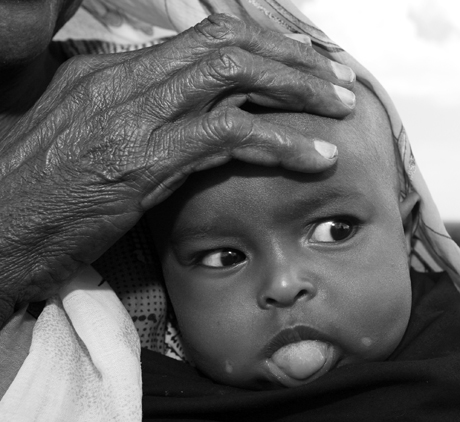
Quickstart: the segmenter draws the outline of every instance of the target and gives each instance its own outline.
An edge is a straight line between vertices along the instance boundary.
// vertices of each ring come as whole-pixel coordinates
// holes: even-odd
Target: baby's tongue
[[[272,359],[273,362],[282,372],[291,377],[298,380],[304,380],[312,375],[322,368],[326,361],[328,346],[328,344],[319,341],[308,340],[286,345],[273,354]]]

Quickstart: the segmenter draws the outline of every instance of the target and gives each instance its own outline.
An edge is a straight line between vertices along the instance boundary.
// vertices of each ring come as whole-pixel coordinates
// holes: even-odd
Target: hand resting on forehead
[[[0,162],[1,232],[0,328],[21,304],[48,299],[80,270],[104,254],[111,245],[136,224],[146,210],[165,199],[190,173],[222,164],[233,158],[264,165],[281,165],[299,171],[323,171],[335,162],[336,148],[325,141],[308,139],[292,130],[280,132],[268,122],[251,119],[238,108],[245,100],[270,107],[312,112],[339,118],[349,113],[354,106],[354,95],[347,88],[353,87],[354,71],[320,55],[308,45],[228,15],[214,15],[161,45],[121,54],[86,54],[69,57],[49,40],[78,7],[78,2],[53,0],[52,13],[38,13],[43,7],[26,1],[19,9],[9,2],[0,4],[0,16],[6,16],[4,28],[0,24],[0,90],[3,99],[0,109],[1,158]]]
[[[167,289],[171,299],[188,358],[204,373],[218,382],[246,388],[269,388],[290,387],[308,383],[336,368],[362,361],[384,360],[394,351],[406,330],[411,310],[411,294],[407,246],[405,231],[410,230],[410,215],[418,197],[413,193],[400,203],[397,163],[388,119],[378,100],[360,84],[355,90],[358,99],[356,111],[341,121],[304,114],[278,112],[252,107],[250,111],[273,123],[294,128],[310,137],[326,137],[338,146],[340,157],[334,167],[322,174],[302,174],[279,168],[268,168],[237,162],[191,175],[183,186],[167,200],[152,211],[150,217]]]

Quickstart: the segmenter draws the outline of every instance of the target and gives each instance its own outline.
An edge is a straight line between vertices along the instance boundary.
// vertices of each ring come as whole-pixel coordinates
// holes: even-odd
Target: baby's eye
[[[242,252],[232,249],[221,249],[210,252],[206,254],[200,259],[199,263],[204,266],[213,267],[230,267],[238,264],[244,261],[246,257]]]
[[[310,235],[309,240],[310,242],[323,243],[331,243],[341,241],[347,238],[353,234],[353,228],[352,224],[346,221],[340,220],[332,220],[330,221],[326,221],[318,224]]]

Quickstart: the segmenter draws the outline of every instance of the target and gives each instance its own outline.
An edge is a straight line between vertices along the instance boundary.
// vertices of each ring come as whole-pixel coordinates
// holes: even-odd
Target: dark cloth
[[[142,366],[144,389],[143,406],[144,420],[167,421],[318,421],[365,422],[392,421],[460,421],[460,296],[447,275],[443,273],[429,275],[412,272],[413,305],[409,325],[401,343],[387,361],[356,364],[336,369],[307,385],[295,388],[271,391],[249,391],[217,384],[199,374],[194,368],[147,350],[142,350]]]

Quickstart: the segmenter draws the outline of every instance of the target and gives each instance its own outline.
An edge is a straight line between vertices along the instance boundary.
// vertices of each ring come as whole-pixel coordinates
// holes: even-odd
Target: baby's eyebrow
[[[365,193],[340,187],[331,187],[327,189],[319,191],[314,195],[309,195],[308,197],[302,196],[295,198],[289,203],[288,212],[286,212],[286,206],[280,206],[279,215],[281,218],[284,214],[287,218],[291,218],[294,216],[305,216],[311,214],[317,214],[327,209],[328,213],[334,212],[334,209],[341,210],[343,211],[344,205],[355,203],[359,200],[361,204],[366,198]]]
[[[212,224],[205,222],[197,224],[188,224],[187,226],[175,228],[171,236],[170,240],[171,244],[175,244],[188,241],[186,240],[197,240],[201,238],[204,239],[208,238],[210,233],[216,232],[216,226]]]
[[[365,193],[363,193],[339,187],[331,187],[323,190],[314,195],[302,196],[290,200],[288,206],[284,203],[280,203],[279,209],[275,209],[273,214],[276,215],[276,219],[281,222],[299,218],[307,218],[310,216],[316,218],[324,214],[343,213],[344,208],[356,209],[356,202],[359,201],[359,208],[363,208],[367,202]],[[232,222],[229,216],[225,216],[225,224],[222,224],[222,216],[216,215],[194,221],[188,221],[186,225],[181,225],[175,228],[171,234],[170,241],[172,245],[178,245],[182,243],[197,241],[201,239],[207,239],[211,236],[218,235],[220,239],[225,238],[229,239],[235,237],[235,227],[239,225],[238,221]]]

